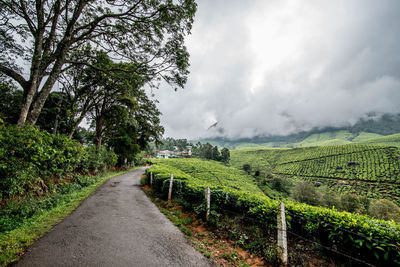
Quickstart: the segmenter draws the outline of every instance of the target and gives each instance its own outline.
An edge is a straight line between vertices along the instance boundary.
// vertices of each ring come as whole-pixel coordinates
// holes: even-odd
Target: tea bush
[[[289,231],[304,238],[312,240],[341,253],[351,255],[375,265],[384,266],[400,265],[400,225],[392,221],[386,221],[374,219],[369,216],[349,213],[327,208],[312,206],[298,202],[284,201],[286,208],[288,227]],[[277,216],[279,201],[271,199],[261,194],[256,190],[252,191],[254,182],[243,178],[248,176],[244,174],[235,176],[229,175],[230,170],[222,168],[215,162],[191,159],[177,159],[173,160],[160,160],[154,161],[155,165],[146,171],[148,179],[151,171],[153,175],[153,190],[166,197],[171,173],[174,173],[173,197],[183,198],[195,207],[204,203],[204,190],[208,185],[211,189],[211,197],[212,205],[217,206],[220,212],[231,211],[255,218],[266,228],[276,227]]]

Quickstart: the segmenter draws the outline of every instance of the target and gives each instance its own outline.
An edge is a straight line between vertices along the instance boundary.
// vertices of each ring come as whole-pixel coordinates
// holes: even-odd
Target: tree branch
[[[2,72],[6,75],[13,79],[20,84],[22,88],[24,88],[26,87],[28,83],[23,77],[23,76],[11,69],[4,66],[0,64],[0,71]]]

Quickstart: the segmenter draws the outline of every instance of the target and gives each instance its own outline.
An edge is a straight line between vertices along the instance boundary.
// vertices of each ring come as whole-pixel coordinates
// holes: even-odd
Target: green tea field
[[[261,176],[270,175],[281,177],[288,177],[313,182],[319,182],[332,188],[339,192],[350,192],[367,196],[371,198],[388,198],[400,204],[400,148],[394,147],[371,145],[352,145],[327,146],[289,149],[245,149],[233,150],[231,154],[231,165],[241,170],[244,164],[248,164],[253,172],[259,171]]]

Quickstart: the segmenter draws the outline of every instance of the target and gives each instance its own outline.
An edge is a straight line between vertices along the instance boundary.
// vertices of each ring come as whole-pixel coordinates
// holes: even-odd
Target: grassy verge
[[[134,170],[135,169],[129,169],[131,170],[110,173],[106,173],[96,178],[96,182],[92,184],[75,191],[71,191],[63,197],[63,201],[58,205],[52,209],[39,212],[27,220],[19,227],[8,232],[0,233],[0,265],[5,266],[18,260],[24,253],[25,248],[30,245],[44,234],[51,230],[51,228],[78,207],[82,201],[95,191],[100,186],[106,181],[115,176]]]

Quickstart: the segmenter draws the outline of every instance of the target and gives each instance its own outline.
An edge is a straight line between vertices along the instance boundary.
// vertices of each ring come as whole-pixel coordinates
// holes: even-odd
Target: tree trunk
[[[52,74],[49,76],[39,94],[37,98],[33,103],[32,107],[28,115],[28,116],[27,120],[30,125],[35,125],[38,118],[47,98],[51,91],[60,73],[62,67],[64,63],[64,56],[57,61],[52,70]]]
[[[28,114],[30,108],[33,100],[33,98],[37,90],[37,82],[35,81],[37,79],[35,79],[30,83],[28,88],[24,88],[25,93],[24,94],[23,101],[19,118],[17,123],[18,127],[23,127],[26,121]]]
[[[28,117],[28,114],[35,95],[39,87],[41,82],[41,78],[39,79],[41,56],[43,45],[43,36],[44,32],[43,21],[39,17],[41,14],[39,11],[38,15],[38,29],[36,34],[34,37],[35,40],[34,45],[34,52],[32,58],[32,64],[30,70],[30,79],[27,88],[23,88],[24,90],[24,94],[23,103],[21,109],[20,115],[17,123],[18,127],[23,127]]]
[[[96,138],[95,143],[97,151],[99,151],[101,145],[102,139],[102,135],[104,123],[105,118],[103,117],[105,116],[101,116],[97,119],[96,120]]]
[[[73,135],[79,125],[83,119],[83,117],[82,117],[80,118],[76,121],[72,127],[72,128],[69,134],[68,135],[71,139]]]
[[[69,134],[69,136],[71,139],[73,135],[79,125],[85,117],[89,109],[89,108],[85,107],[87,108],[83,108],[83,109],[79,117],[75,122]],[[86,106],[86,104],[84,105]],[[73,115],[72,117],[74,117]]]

